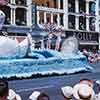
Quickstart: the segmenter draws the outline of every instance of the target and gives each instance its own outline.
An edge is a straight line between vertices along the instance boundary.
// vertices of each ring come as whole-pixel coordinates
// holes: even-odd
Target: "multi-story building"
[[[2,5],[1,3],[0,7],[0,11],[1,9],[5,14],[6,15],[5,22],[3,29],[3,31],[7,31],[8,35],[11,36],[22,36],[29,32],[30,28],[32,24],[32,5],[31,7],[32,3],[32,0],[8,0],[8,4],[6,5]]]
[[[98,9],[99,4],[99,0],[33,0],[37,5],[37,22],[40,27],[45,23],[49,22],[54,23],[58,24],[56,25],[58,26],[62,25],[63,27],[64,33],[66,37],[73,35],[75,35],[79,41],[79,49],[81,49],[86,48],[92,50],[95,46],[95,48],[100,49],[100,40],[99,29],[99,25],[98,20],[99,22],[98,14],[99,16],[98,12],[99,8]]]

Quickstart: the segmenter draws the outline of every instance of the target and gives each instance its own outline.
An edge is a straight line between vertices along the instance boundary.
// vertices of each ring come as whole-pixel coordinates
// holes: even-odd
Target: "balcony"
[[[42,11],[52,12],[53,14],[53,12],[56,13],[54,12],[59,13],[64,13],[64,10],[62,9],[50,8],[41,6],[37,6],[37,10]]]

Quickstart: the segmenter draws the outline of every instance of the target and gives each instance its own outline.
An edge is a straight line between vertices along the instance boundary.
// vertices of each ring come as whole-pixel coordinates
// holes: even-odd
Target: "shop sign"
[[[80,32],[76,33],[76,36],[78,40],[89,41],[98,41],[98,34],[97,33],[93,33],[83,32]]]

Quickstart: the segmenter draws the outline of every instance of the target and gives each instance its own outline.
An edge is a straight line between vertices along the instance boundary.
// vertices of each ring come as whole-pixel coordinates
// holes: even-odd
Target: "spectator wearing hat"
[[[9,89],[9,94],[8,98],[7,96],[8,100],[22,100],[20,96],[18,95],[20,94],[16,94],[12,89]]]
[[[95,83],[91,80],[87,78],[84,78],[80,80],[79,83],[86,84],[93,88],[94,84]]]
[[[8,86],[8,82],[6,80],[0,79],[0,100],[7,100],[7,97],[9,92],[8,89],[9,91]]]
[[[61,88],[62,94],[64,98],[64,100],[72,100],[73,88],[70,86],[66,86]]]
[[[92,88],[93,87],[88,86],[90,85],[84,84],[79,84],[81,83],[77,84],[76,84],[73,89],[73,96],[74,96],[76,100],[95,100],[95,94]]]
[[[49,96],[47,94],[39,92],[40,91],[34,91],[29,97],[30,100],[50,100]]]

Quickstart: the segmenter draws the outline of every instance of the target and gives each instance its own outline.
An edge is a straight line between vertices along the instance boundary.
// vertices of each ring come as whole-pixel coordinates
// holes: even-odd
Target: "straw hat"
[[[33,100],[37,100],[37,99],[40,94],[40,92],[38,91],[34,91],[29,97],[29,99]]]
[[[73,89],[73,95],[76,99],[81,100],[80,96],[83,98],[89,98],[87,97],[91,96],[90,99],[91,100],[93,100],[95,92],[94,94],[94,92],[92,88],[86,84],[82,84],[78,83],[80,84],[76,84]]]
[[[72,96],[73,92],[73,88],[70,86],[66,86],[61,88],[63,94],[66,98],[70,98]]]
[[[16,98],[16,100],[21,100],[21,97],[17,94],[11,89],[9,89],[9,94],[8,98],[7,96],[8,100],[14,100],[12,99]]]
[[[81,79],[79,83],[86,84],[93,88],[94,82],[92,80],[84,78],[85,79]]]

